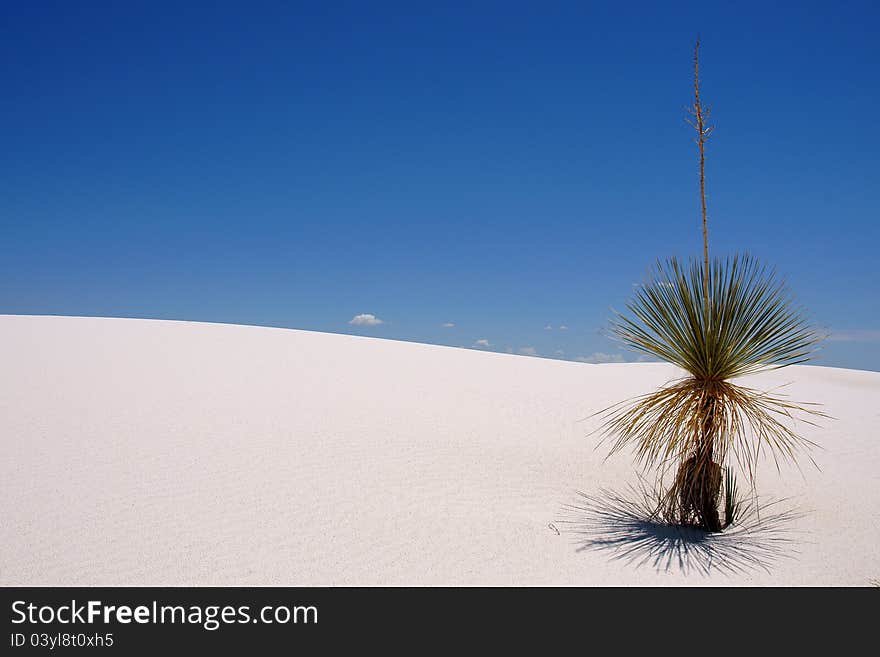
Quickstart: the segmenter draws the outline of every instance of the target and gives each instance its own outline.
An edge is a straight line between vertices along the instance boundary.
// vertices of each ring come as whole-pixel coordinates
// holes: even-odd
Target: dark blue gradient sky
[[[878,4],[874,3],[436,3],[296,2],[291,3],[35,2],[3,3],[0,48],[3,73],[0,197],[0,313],[152,317],[272,325],[467,346],[484,339],[495,349],[592,360],[634,359],[599,332],[657,257],[698,255],[701,248],[696,150],[683,110],[691,102],[692,42],[701,33],[704,100],[713,110],[707,165],[711,249],[717,255],[746,250],[778,268],[817,323],[833,333],[816,363],[880,370],[880,306],[877,302],[880,175]],[[371,313],[385,322],[372,328],[348,323],[359,313]]]

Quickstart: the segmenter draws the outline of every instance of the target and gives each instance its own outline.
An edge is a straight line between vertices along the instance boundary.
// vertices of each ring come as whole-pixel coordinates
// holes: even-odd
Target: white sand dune
[[[92,318],[0,316],[0,441],[1,585],[540,585],[866,585],[880,577],[880,439],[880,373],[800,366],[745,381],[766,389],[792,380],[786,391],[794,400],[818,402],[835,418],[803,432],[823,447],[814,454],[820,469],[764,466],[757,481],[761,497],[793,499],[766,510],[744,530],[709,540],[685,539],[622,516],[604,498],[577,512],[578,490],[591,494],[636,482],[635,468],[626,454],[606,461],[585,417],[609,404],[651,390],[678,374],[665,364],[593,365],[316,332],[202,323]],[[793,506],[803,513],[786,518],[776,514]]]

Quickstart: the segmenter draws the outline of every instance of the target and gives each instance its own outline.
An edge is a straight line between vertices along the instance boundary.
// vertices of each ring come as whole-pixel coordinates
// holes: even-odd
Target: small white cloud
[[[519,349],[518,352],[519,354],[529,356],[537,356],[538,353],[535,347],[530,346],[526,346]]]
[[[348,323],[355,326],[377,326],[383,324],[383,320],[379,319],[374,314],[359,314],[354,316]]]
[[[553,329],[552,325],[549,325],[549,324],[544,327],[544,330],[551,330]]]
[[[560,356],[565,354],[565,351],[561,349],[557,349],[554,353],[556,355],[560,355]]]
[[[834,342],[880,342],[880,330],[853,329],[855,330],[849,330],[831,331],[827,339]]]
[[[595,352],[588,356],[581,356],[574,359],[578,362],[598,364],[599,363],[621,363],[625,361],[621,354],[610,354],[602,352]]]
[[[441,327],[446,328],[454,328],[455,326],[455,324],[451,322],[446,322],[442,324]]]
[[[486,348],[490,347],[491,346],[490,342],[486,339],[479,339],[475,341],[473,346],[477,347]]]
[[[568,330],[568,326],[566,325],[560,325],[559,328],[559,330],[563,331],[567,331]]]

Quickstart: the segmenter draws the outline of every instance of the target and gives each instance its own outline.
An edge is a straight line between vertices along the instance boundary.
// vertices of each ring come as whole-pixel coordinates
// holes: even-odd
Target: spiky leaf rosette
[[[702,262],[694,260],[686,267],[674,258],[656,265],[648,282],[638,287],[635,298],[626,305],[631,315],[619,315],[613,327],[613,333],[629,347],[677,365],[699,380],[726,380],[763,370],[782,367],[807,361],[820,337],[809,327],[784,285],[776,280],[774,274],[749,256],[734,256],[726,259],[715,259],[708,271],[708,300],[703,292],[704,268]]]
[[[823,415],[781,397],[731,383],[732,378],[807,361],[820,337],[812,330],[792,301],[784,285],[749,255],[714,260],[709,269],[708,301],[705,296],[703,263],[694,259],[686,267],[673,258],[656,266],[649,281],[638,288],[634,299],[627,306],[629,315],[620,314],[612,327],[615,335],[631,348],[679,366],[690,375],[657,391],[606,409],[602,430],[613,437],[612,453],[632,445],[639,460],[645,465],[680,463],[708,446],[710,453],[701,457],[722,464],[731,453],[753,480],[755,464],[765,448],[776,460],[794,460],[799,448],[810,448],[813,443],[797,435],[789,426],[796,413]]]

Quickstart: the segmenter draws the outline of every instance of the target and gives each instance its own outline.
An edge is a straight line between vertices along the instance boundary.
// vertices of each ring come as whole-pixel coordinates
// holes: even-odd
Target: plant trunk
[[[722,467],[714,461],[714,441],[715,433],[714,410],[714,397],[708,395],[703,406],[703,421],[698,442],[694,453],[681,463],[673,485],[666,497],[665,514],[669,521],[698,527],[709,532],[721,532],[724,526],[719,512],[723,475]]]
[[[683,484],[679,490],[681,510],[685,517],[685,524],[691,524],[709,532],[722,532],[723,526],[719,511],[719,504],[721,495],[722,467],[710,459],[706,460],[698,456],[693,456],[682,464],[680,477]]]
[[[700,437],[695,454],[682,465],[686,470],[685,480],[687,484],[681,491],[684,496],[681,507],[691,513],[698,527],[710,532],[720,532],[723,528],[719,513],[719,507],[722,479],[722,467],[714,461],[714,420],[715,398],[709,393],[703,404],[703,423]]]

